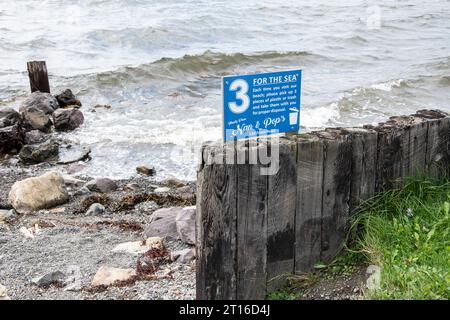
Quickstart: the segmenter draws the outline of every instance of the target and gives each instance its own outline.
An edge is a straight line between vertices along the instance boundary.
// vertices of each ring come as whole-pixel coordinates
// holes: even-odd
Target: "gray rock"
[[[136,171],[144,175],[154,175],[156,172],[154,167],[152,166],[141,165],[141,166],[136,167]]]
[[[28,107],[23,113],[24,123],[25,121],[25,126],[29,131],[34,129],[42,131],[47,133],[51,131],[52,122],[51,119],[51,115],[46,114],[45,112],[35,107]]]
[[[186,183],[180,180],[173,177],[166,179],[161,182],[162,185],[165,186],[172,188],[178,188],[186,186]]]
[[[93,192],[108,193],[117,190],[117,185],[113,180],[106,178],[98,178],[88,182],[85,186],[91,191]]]
[[[178,239],[178,235],[176,227],[176,218],[178,214],[182,211],[183,207],[172,207],[170,208],[166,208],[160,209],[154,212],[151,217],[149,225],[145,228],[144,233],[144,238],[155,237],[161,237],[171,239]]]
[[[69,106],[75,106],[80,107],[82,106],[81,102],[77,99],[70,89],[67,89],[55,96],[56,99],[59,104],[60,107],[63,108]]]
[[[79,127],[84,122],[84,118],[83,114],[80,110],[73,108],[66,109],[60,109],[56,110],[53,114],[53,121],[56,131],[71,131]]]
[[[27,99],[23,102],[19,112],[24,113],[28,109],[32,107],[43,112],[44,114],[48,115],[52,114],[55,110],[59,108],[58,102],[52,95],[48,93],[44,93],[37,91],[30,94]]]
[[[171,254],[171,259],[172,261],[176,261],[182,263],[188,263],[195,259],[195,250],[191,248],[186,248],[188,249],[177,250],[179,251],[173,251]]]
[[[107,109],[111,109],[111,105],[104,105],[98,104],[93,107],[93,108],[97,109],[102,108]]]
[[[103,214],[105,212],[105,208],[102,204],[98,203],[93,203],[89,208],[86,213],[86,216],[95,216]]]
[[[65,275],[63,272],[59,271],[55,271],[36,277],[31,280],[31,282],[39,287],[45,288],[53,284],[60,284],[64,283]]]
[[[25,140],[26,144],[35,144],[42,143],[46,141],[50,138],[50,135],[48,135],[38,130],[32,130],[25,133]]]
[[[8,127],[0,128],[0,155],[10,153],[17,153],[25,143],[25,132],[22,127],[19,123]]]
[[[92,192],[86,187],[83,187],[77,190],[73,193],[73,196],[83,196],[88,195]]]
[[[57,161],[59,153],[59,145],[55,141],[51,140],[40,144],[29,145],[25,145],[21,150],[19,154],[20,160],[25,164],[35,164],[43,162],[50,162]]]
[[[176,218],[176,226],[179,238],[186,243],[191,244],[195,244],[195,229],[196,209],[195,205],[190,207],[187,207],[182,209],[178,214]]]
[[[90,160],[91,156],[90,155],[91,151],[90,147],[81,145],[83,146],[72,146],[64,148],[60,148],[59,161],[56,163],[61,164],[71,164],[76,162]]]
[[[129,183],[127,184],[126,184],[124,188],[123,188],[125,192],[134,192],[140,189],[139,185],[136,183]]]
[[[82,187],[86,182],[83,180],[75,178],[69,175],[63,175],[64,183],[66,186],[75,187]]]
[[[10,219],[13,219],[17,217],[17,214],[14,209],[8,210],[6,210],[0,209],[0,222],[7,221]]]
[[[4,128],[7,127],[12,126],[18,123],[20,124],[21,122],[21,116],[18,112],[11,108],[1,108],[0,111],[0,128]]]
[[[377,265],[369,265],[366,270],[366,274],[368,277],[366,281],[366,285],[367,289],[372,290],[376,290],[380,288],[381,278],[381,268]]]

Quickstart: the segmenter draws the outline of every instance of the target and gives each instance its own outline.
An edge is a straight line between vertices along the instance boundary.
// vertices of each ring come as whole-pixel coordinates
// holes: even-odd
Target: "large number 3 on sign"
[[[245,80],[241,79],[235,79],[231,84],[229,88],[230,91],[236,91],[236,99],[238,99],[241,101],[240,105],[236,104],[236,102],[229,102],[228,105],[229,108],[233,113],[238,114],[245,112],[248,108],[250,104],[250,99],[248,95],[247,95],[249,88],[248,84]]]

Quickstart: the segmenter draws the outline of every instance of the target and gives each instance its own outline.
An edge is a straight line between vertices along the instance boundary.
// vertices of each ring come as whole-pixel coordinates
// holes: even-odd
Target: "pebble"
[[[0,300],[10,300],[9,296],[8,296],[6,287],[1,284],[0,285]]]
[[[105,208],[102,204],[98,203],[93,203],[89,208],[86,213],[86,216],[95,216],[103,214],[105,212]]]
[[[10,209],[12,210],[0,210],[0,222],[2,222],[17,217],[17,215],[14,209]]]
[[[125,269],[105,266],[101,266],[98,270],[93,279],[91,283],[92,287],[104,286],[108,286],[112,285],[117,282],[120,281],[120,282],[130,280],[137,275],[135,269]]]
[[[136,171],[139,173],[146,175],[154,175],[156,172],[154,167],[152,166],[141,165],[141,166],[136,167]]]
[[[165,193],[170,191],[170,188],[166,187],[161,187],[157,188],[153,191],[156,193]]]
[[[144,253],[149,250],[155,248],[160,249],[164,249],[163,240],[161,237],[150,237],[143,241],[135,241],[122,243],[117,245],[111,252],[118,252],[131,254],[136,255]]]
[[[32,279],[31,282],[39,287],[40,287],[44,288],[49,286],[52,284],[63,283],[65,278],[65,274],[63,272],[59,271],[54,271],[40,276],[38,276]]]
[[[126,192],[134,192],[138,190],[140,188],[138,184],[136,183],[130,183],[126,184],[124,188],[122,189]]]

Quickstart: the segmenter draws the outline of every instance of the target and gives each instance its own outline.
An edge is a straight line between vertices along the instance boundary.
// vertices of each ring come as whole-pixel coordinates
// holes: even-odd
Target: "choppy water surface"
[[[67,135],[93,147],[93,159],[85,170],[85,174],[126,177],[134,173],[135,166],[144,163],[154,164],[162,177],[171,174],[188,179],[195,179],[195,161],[191,151],[203,141],[220,139],[221,105],[220,77],[229,74],[249,73],[297,68],[303,68],[303,94],[301,120],[304,130],[333,126],[351,126],[379,121],[390,115],[410,113],[421,108],[439,108],[450,112],[450,0],[362,1],[319,1],[261,0],[257,1],[121,0],[43,0],[0,0],[0,105],[18,106],[29,89],[25,69],[27,60],[42,59],[47,61],[54,93],[68,86],[83,100],[86,122],[80,129]],[[91,107],[99,103],[112,105],[112,109],[91,112]]]

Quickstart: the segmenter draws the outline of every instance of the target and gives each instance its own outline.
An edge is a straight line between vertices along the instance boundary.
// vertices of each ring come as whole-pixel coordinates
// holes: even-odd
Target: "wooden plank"
[[[268,179],[266,175],[261,175],[261,166],[257,164],[253,164],[249,163],[249,144],[237,148],[237,156],[245,159],[244,164],[238,164],[237,173],[238,180],[237,203],[237,241],[238,245],[237,252],[237,298],[245,300],[248,299],[265,299],[266,293],[266,265],[267,221],[267,202],[268,192],[267,187]],[[258,152],[258,147],[250,143],[250,152]]]
[[[324,139],[324,162],[322,212],[322,236],[321,261],[326,263],[331,262],[343,246],[346,236],[349,219],[349,203],[351,179],[351,159],[352,153],[350,136],[344,134],[343,130],[327,130],[327,132],[318,132],[317,135]]]
[[[269,193],[268,200],[267,225],[267,292],[276,290],[285,284],[287,275],[294,274],[295,230],[296,197],[297,195],[297,172],[296,157],[297,155],[296,142],[285,138],[280,138],[279,143],[279,170],[274,174],[268,176],[268,189]],[[272,142],[271,148],[274,147]]]
[[[372,197],[375,193],[376,166],[377,156],[377,132],[373,130],[361,128],[344,128],[344,132],[351,135],[352,149],[351,180],[350,197],[350,201],[349,205],[351,214],[355,213],[362,202]]]
[[[323,141],[317,137],[312,135],[300,135],[297,141],[297,205],[295,235],[296,239],[295,258],[295,273],[310,272],[316,263],[320,261],[321,247],[322,215],[322,195],[323,173]]]
[[[415,116],[410,128],[409,133],[410,134],[409,141],[409,152],[408,157],[409,161],[408,176],[423,176],[425,173],[426,157],[427,141],[428,129],[428,125],[427,121],[423,118]]]
[[[237,167],[233,164],[221,164],[211,163],[207,159],[199,176],[202,180],[199,184],[201,195],[201,202],[197,203],[199,210],[198,224],[200,241],[197,243],[199,255],[197,262],[197,299],[206,299],[210,300],[223,299],[236,299],[236,259],[237,253],[236,232],[237,184]],[[217,154],[229,152],[235,146],[228,144],[224,146],[213,146],[207,149],[207,157],[217,158]]]
[[[30,84],[31,92],[39,91],[42,92],[50,93],[50,88],[47,70],[46,63],[45,61],[30,61],[32,62],[27,62],[27,66]]]
[[[450,117],[446,117],[441,119],[429,120],[428,123],[427,148],[426,157],[426,161],[428,176],[434,178],[440,178],[444,175],[449,175],[450,171]]]
[[[408,143],[405,143],[405,138],[406,136],[403,129],[395,127],[392,123],[381,123],[377,126],[365,126],[363,127],[377,131],[377,159],[376,170],[375,191],[376,193],[395,188],[399,186],[404,170],[403,158],[404,150],[404,145],[409,146],[409,133],[408,136]]]

